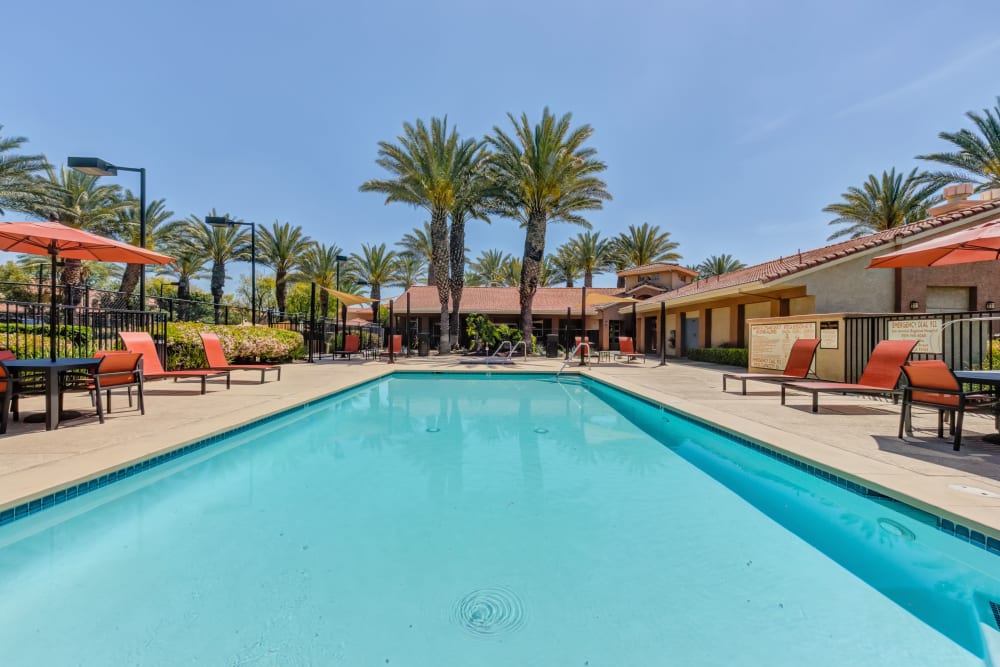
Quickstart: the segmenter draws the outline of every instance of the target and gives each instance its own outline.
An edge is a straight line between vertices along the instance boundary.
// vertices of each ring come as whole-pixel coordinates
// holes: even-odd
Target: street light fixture
[[[227,217],[212,216],[208,216],[204,219],[206,224],[218,227],[231,226],[249,226],[251,233],[251,297],[252,323],[256,325],[257,304],[256,297],[256,274],[255,270],[256,260],[256,242],[255,237],[256,223],[231,220]]]
[[[146,249],[146,168],[127,167],[115,165],[96,157],[67,157],[67,166],[82,173],[94,176],[112,176],[117,175],[118,171],[139,172],[140,178],[140,247]],[[145,277],[146,269],[144,264],[140,273],[139,290],[140,294],[139,305],[139,311],[146,311],[146,284]]]

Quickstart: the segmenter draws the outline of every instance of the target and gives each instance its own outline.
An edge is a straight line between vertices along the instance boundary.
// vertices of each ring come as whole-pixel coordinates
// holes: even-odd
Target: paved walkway
[[[644,364],[605,363],[581,370],[577,365],[566,366],[566,372],[581,372],[740,433],[919,507],[924,507],[1000,538],[1000,446],[985,443],[981,436],[994,430],[991,417],[967,415],[962,451],[952,452],[950,441],[936,438],[936,416],[928,411],[914,412],[915,435],[904,443],[895,437],[900,408],[887,401],[822,394],[819,413],[812,414],[808,394],[791,394],[787,406],[780,406],[777,386],[761,383],[748,383],[748,396],[739,395],[738,384],[728,393],[721,392],[722,367],[688,362],[672,362],[662,367],[652,360]],[[284,365],[281,382],[257,383],[254,373],[234,373],[232,390],[210,383],[208,395],[200,396],[197,382],[148,382],[145,417],[128,408],[126,396],[117,394],[104,426],[99,424],[86,394],[66,395],[66,407],[85,411],[84,417],[64,423],[57,431],[46,432],[42,424],[11,423],[8,433],[0,438],[0,510],[4,509],[259,418],[397,370],[435,370],[482,371],[486,366],[460,364],[460,356],[401,359],[394,366],[381,361],[329,361]],[[491,366],[494,371],[556,371],[563,365],[561,360],[531,359],[507,368]],[[22,414],[43,410],[42,397],[23,399]]]

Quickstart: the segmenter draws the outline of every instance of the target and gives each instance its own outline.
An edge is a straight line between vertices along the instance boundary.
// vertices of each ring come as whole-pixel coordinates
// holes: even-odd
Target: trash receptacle
[[[429,356],[429,342],[430,336],[429,332],[421,332],[417,334],[418,344],[418,356],[423,357]]]
[[[558,358],[558,334],[547,334],[546,339],[546,358]]]

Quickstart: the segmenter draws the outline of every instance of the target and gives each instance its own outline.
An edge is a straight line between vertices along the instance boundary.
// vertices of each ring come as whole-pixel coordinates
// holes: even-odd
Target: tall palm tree
[[[146,247],[150,249],[162,248],[169,244],[172,236],[176,233],[177,226],[170,224],[175,212],[165,209],[165,198],[148,202],[146,210]],[[116,218],[111,224],[115,231],[116,237],[135,246],[141,246],[141,229],[139,212],[139,201],[130,190],[126,190],[124,197],[132,206],[118,211]],[[146,265],[138,264],[126,264],[118,290],[123,298],[133,294]]]
[[[614,266],[618,270],[660,262],[677,262],[682,256],[675,251],[679,244],[670,240],[670,232],[660,232],[660,227],[645,222],[639,227],[630,224],[627,232],[620,233],[613,241],[612,253]]]
[[[84,174],[63,166],[58,171],[51,166],[46,166],[44,175],[33,178],[38,189],[47,193],[46,197],[34,199],[31,212],[40,217],[58,220],[69,226],[107,236],[115,236],[114,224],[120,213],[126,212],[134,204],[123,196],[121,187],[117,185],[100,185],[97,177]],[[60,282],[68,287],[71,304],[78,305],[82,294],[78,288],[84,280],[84,269],[82,261],[65,257]]]
[[[575,256],[577,266],[582,269],[584,276],[584,286],[588,288],[592,287],[594,273],[600,273],[612,266],[611,258],[612,242],[600,238],[600,232],[582,232],[568,241],[569,251]]]
[[[897,174],[894,168],[887,172],[883,171],[881,178],[870,174],[861,188],[851,187],[841,195],[842,201],[826,206],[823,211],[838,216],[827,224],[847,226],[829,236],[828,241],[844,237],[855,238],[918,221],[927,217],[929,208],[941,201],[941,197],[934,194],[940,184],[928,180],[926,173],[921,173],[915,168],[904,178],[902,174]]]
[[[698,271],[701,278],[717,276],[732,272],[746,267],[745,263],[740,261],[728,254],[711,255],[695,267],[694,270]]]
[[[981,115],[969,110],[966,114],[977,130],[962,129],[955,133],[943,132],[938,136],[957,148],[957,152],[946,152],[917,156],[917,158],[941,163],[957,170],[949,172],[936,172],[923,177],[941,187],[952,183],[975,182],[979,191],[1000,187],[1000,96],[997,97],[997,105],[990,109],[984,109]]]
[[[270,230],[262,228],[257,251],[259,261],[275,271],[275,287],[274,294],[279,312],[285,312],[287,303],[287,285],[288,275],[294,272],[305,250],[314,243],[311,238],[304,234],[301,226],[293,226],[289,223],[282,224],[276,220]]]
[[[489,222],[486,205],[490,195],[490,183],[485,179],[482,168],[488,156],[487,151],[480,146],[479,152],[472,157],[472,164],[462,175],[450,215],[449,260],[450,268],[449,287],[452,309],[450,320],[450,338],[454,346],[459,345],[460,333],[460,308],[467,260],[465,242],[465,227],[467,219],[476,219]]]
[[[446,353],[450,348],[449,323],[448,216],[456,203],[456,195],[466,179],[468,171],[474,167],[473,161],[479,150],[480,143],[470,139],[462,141],[454,128],[449,132],[446,119],[431,118],[430,128],[420,119],[413,125],[404,122],[404,133],[396,139],[400,143],[379,142],[379,157],[376,163],[392,174],[390,179],[367,181],[360,186],[361,191],[382,193],[386,195],[386,203],[401,202],[427,209],[431,216],[432,268],[439,298],[441,335],[439,352]]]
[[[435,281],[433,264],[432,260],[433,256],[431,237],[431,227],[430,222],[424,221],[422,228],[415,228],[409,233],[405,234],[401,240],[394,245],[402,246],[405,252],[418,258],[426,269],[427,285],[435,285]]]
[[[170,251],[175,260],[158,271],[174,278],[177,285],[177,318],[183,321],[189,319],[191,292],[191,281],[208,277],[204,270],[207,259],[201,252],[188,248],[179,248]]]
[[[315,243],[307,248],[303,253],[296,272],[289,276],[289,281],[296,282],[314,283],[320,288],[326,288],[319,290],[320,312],[322,318],[327,318],[329,310],[329,300],[330,296],[326,289],[335,289],[337,285],[336,280],[338,263],[336,258],[342,254],[342,249],[335,244],[330,246],[320,243]]]
[[[533,127],[524,112],[519,120],[508,114],[515,133],[511,137],[497,126],[487,140],[494,152],[487,173],[497,190],[496,207],[498,212],[524,222],[526,229],[519,292],[521,328],[525,340],[530,342],[532,334],[532,304],[539,282],[545,250],[546,229],[548,221],[563,221],[590,227],[580,212],[602,208],[602,201],[611,199],[605,183],[595,175],[606,169],[605,164],[596,158],[596,149],[583,147],[593,133],[589,124],[571,129],[571,114],[567,113],[558,119],[545,108],[540,122]]]
[[[377,245],[361,244],[361,254],[353,253],[349,259],[349,276],[356,282],[366,282],[370,288],[370,297],[376,300],[372,303],[373,321],[377,321],[379,304],[381,297],[381,287],[393,281],[394,272],[397,256],[396,252],[388,249],[385,243]]]
[[[469,272],[475,275],[479,284],[487,286],[499,286],[504,284],[504,267],[511,258],[510,255],[498,249],[492,249],[481,252],[478,258],[469,264]]]
[[[24,137],[12,137],[0,135],[0,215],[5,214],[6,210],[14,210],[29,213],[35,213],[43,205],[46,194],[44,184],[33,177],[49,167],[46,158],[42,155],[26,155],[13,153],[29,140]],[[0,133],[4,127],[0,125]]]
[[[392,279],[390,285],[397,286],[407,289],[412,285],[417,284],[422,280],[425,266],[424,262],[415,255],[408,253],[399,253],[394,264]]]
[[[508,255],[501,269],[500,281],[500,286],[509,287],[520,287],[523,270],[523,262],[521,258],[510,256]]]
[[[552,269],[552,278],[553,282],[565,283],[566,287],[570,288],[574,287],[574,281],[578,278],[582,276],[582,271],[578,263],[577,258],[570,245],[567,243],[558,247],[555,253],[548,256],[547,261]]]
[[[215,323],[220,323],[226,276],[226,263],[230,261],[240,261],[248,256],[251,234],[240,225],[229,225],[221,226],[209,225],[197,216],[193,214],[186,219],[185,236],[183,243],[184,249],[197,253],[212,263],[210,288],[213,300]],[[208,217],[219,217],[214,208],[208,213]],[[227,213],[224,217],[236,220]]]

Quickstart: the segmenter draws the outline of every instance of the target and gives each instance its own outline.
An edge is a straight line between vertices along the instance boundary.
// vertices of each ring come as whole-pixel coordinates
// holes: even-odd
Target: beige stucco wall
[[[816,295],[814,311],[830,313],[847,312],[894,312],[894,298],[893,271],[889,269],[866,269],[871,257],[865,257],[851,260],[835,266],[824,266],[821,271],[803,275],[798,283],[806,286],[808,295]]]
[[[762,302],[745,304],[745,319],[749,320],[753,318],[762,318],[769,317],[771,313],[771,304],[767,301]]]
[[[747,319],[748,334],[747,339],[749,355],[753,359],[753,347],[754,343],[752,333],[754,324],[776,324],[806,322],[814,322],[816,326],[816,336],[822,338],[821,322],[836,322],[838,327],[836,331],[836,347],[823,347],[822,343],[816,352],[814,369],[817,376],[822,379],[833,381],[844,381],[845,354],[843,312],[834,314],[820,314],[771,318],[756,318],[752,320]],[[750,367],[750,372],[776,372],[771,369],[765,369]]]
[[[712,308],[711,321],[710,346],[716,347],[724,343],[728,343],[735,342],[730,340],[730,327],[731,307]]]

